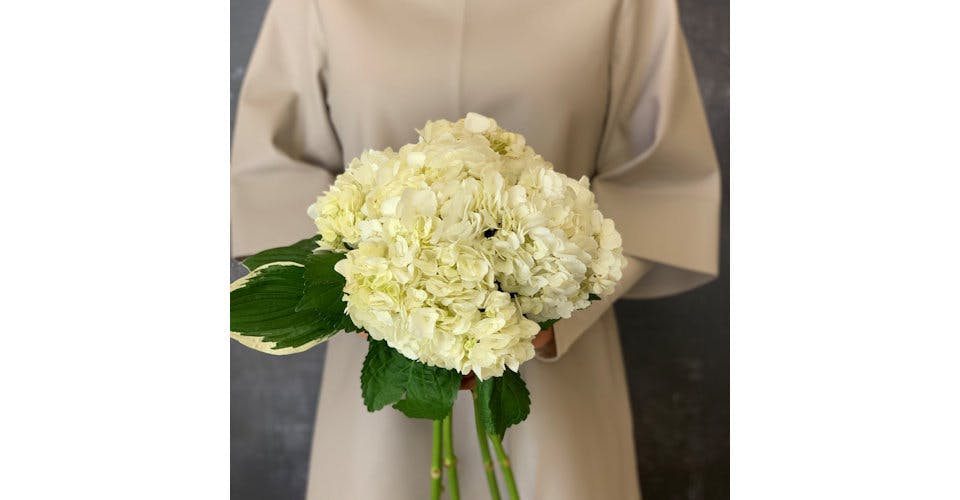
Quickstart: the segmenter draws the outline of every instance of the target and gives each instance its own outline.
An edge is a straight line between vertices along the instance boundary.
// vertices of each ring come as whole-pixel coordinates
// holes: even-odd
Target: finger
[[[540,348],[546,345],[552,341],[554,337],[554,332],[552,327],[547,329],[540,332],[536,335],[532,341],[534,348]]]

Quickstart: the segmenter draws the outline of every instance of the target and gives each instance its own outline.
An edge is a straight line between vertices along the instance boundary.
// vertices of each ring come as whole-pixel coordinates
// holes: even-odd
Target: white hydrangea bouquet
[[[318,235],[290,246],[263,251],[242,262],[251,272],[231,285],[231,335],[235,340],[265,353],[288,354],[303,351],[341,332],[367,332],[370,346],[360,374],[363,400],[369,412],[391,405],[409,417],[434,420],[434,439],[431,471],[433,498],[439,498],[442,476],[440,464],[442,447],[452,499],[459,498],[450,417],[463,375],[475,375],[474,400],[477,432],[492,497],[500,498],[487,441],[494,445],[511,498],[518,498],[511,468],[500,443],[505,430],[527,418],[531,398],[518,372],[520,365],[534,357],[533,337],[559,320],[613,292],[624,266],[620,237],[612,220],[602,217],[585,177],[577,181],[557,172],[517,134],[501,129],[493,119],[471,112],[457,123],[441,120],[425,123],[417,143],[380,151],[369,150],[353,160],[328,191],[307,209],[318,229]]]

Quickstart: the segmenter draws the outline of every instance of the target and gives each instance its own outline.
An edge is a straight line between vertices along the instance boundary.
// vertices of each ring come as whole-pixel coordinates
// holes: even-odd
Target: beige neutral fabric
[[[673,0],[596,0],[588,2],[545,0],[353,0],[275,0],[268,11],[238,103],[232,162],[232,253],[239,256],[295,241],[316,232],[304,212],[349,160],[365,148],[398,147],[417,138],[414,129],[432,118],[458,119],[471,110],[496,118],[503,127],[524,133],[529,144],[568,176],[590,176],[602,210],[617,222],[630,262],[616,296],[652,297],[681,292],[705,282],[716,274],[719,224],[719,172]],[[556,324],[558,358],[531,361],[520,369],[534,397],[530,419],[508,432],[505,445],[512,455],[523,499],[639,499],[629,403],[611,297]],[[309,499],[423,498],[427,496],[430,422],[409,420],[391,409],[371,414],[362,407],[358,377],[366,343],[351,335],[339,335],[329,342],[315,430],[308,491]],[[467,392],[455,407],[455,430],[463,498],[486,498]]]

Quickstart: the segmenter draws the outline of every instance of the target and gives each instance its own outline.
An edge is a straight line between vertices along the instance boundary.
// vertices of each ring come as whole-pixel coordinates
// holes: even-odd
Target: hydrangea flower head
[[[576,180],[559,173],[529,146],[522,135],[502,129],[490,118],[471,112],[458,122],[430,121],[419,132],[419,141],[394,150],[364,151],[308,210],[321,236],[320,249],[346,253],[335,269],[347,279],[344,291],[346,311],[356,325],[406,356],[433,366],[475,373],[480,380],[501,375],[506,366],[515,371],[535,354],[531,341],[540,330],[539,322],[570,317],[575,310],[589,307],[591,297],[611,294],[625,265],[620,236],[611,220],[601,215],[586,177]]]

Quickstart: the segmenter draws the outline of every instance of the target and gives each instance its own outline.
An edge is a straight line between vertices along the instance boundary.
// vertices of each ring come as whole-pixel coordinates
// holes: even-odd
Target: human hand
[[[533,340],[533,345],[538,355],[545,358],[552,358],[556,356],[556,344],[553,326],[550,327],[538,333]]]

